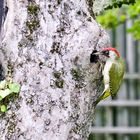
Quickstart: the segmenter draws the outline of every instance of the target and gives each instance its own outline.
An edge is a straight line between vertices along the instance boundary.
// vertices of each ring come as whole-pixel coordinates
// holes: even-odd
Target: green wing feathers
[[[110,91],[112,98],[115,97],[118,91],[123,80],[124,73],[125,69],[125,65],[123,60],[120,58],[118,60],[114,60],[112,64],[111,68],[109,72],[110,80],[109,87],[110,85]]]

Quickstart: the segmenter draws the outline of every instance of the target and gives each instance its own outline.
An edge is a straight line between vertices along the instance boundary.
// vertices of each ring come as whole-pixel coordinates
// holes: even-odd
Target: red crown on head
[[[118,52],[116,48],[109,47],[107,48],[103,48],[102,51],[113,51],[118,55],[116,56],[120,57],[120,53]]]

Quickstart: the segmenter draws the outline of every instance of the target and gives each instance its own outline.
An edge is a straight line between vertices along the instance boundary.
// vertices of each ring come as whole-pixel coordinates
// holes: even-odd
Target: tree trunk
[[[4,17],[1,29],[1,36],[0,59],[3,71],[1,71],[1,75],[7,78],[9,75],[13,80],[21,85],[21,90],[18,97],[11,97],[8,103],[8,112],[0,114],[0,139],[3,140],[85,140],[88,138],[90,125],[93,118],[94,110],[94,103],[101,90],[101,74],[99,70],[99,63],[90,63],[90,56],[93,50],[103,47],[109,44],[108,36],[105,32],[96,22],[94,18],[94,14],[91,9],[91,0],[21,0],[7,0],[5,7],[8,12]]]

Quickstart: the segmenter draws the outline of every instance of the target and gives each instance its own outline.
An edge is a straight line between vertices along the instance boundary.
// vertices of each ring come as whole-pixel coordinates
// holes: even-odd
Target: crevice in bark
[[[5,74],[4,69],[1,63],[0,65],[0,81],[4,80],[5,78]]]
[[[19,47],[24,47],[31,46],[29,47],[33,46],[31,47],[35,46],[35,43],[37,39],[37,32],[36,32],[39,27],[40,27],[39,16],[38,18],[40,11],[39,4],[38,6],[34,0],[30,0],[32,1],[28,1],[27,11],[28,15],[26,23],[26,27],[25,27],[23,35],[24,35],[23,39],[19,42]]]
[[[93,6],[94,0],[86,0],[87,2],[89,12],[92,18],[95,19],[96,18],[94,13],[93,10]]]

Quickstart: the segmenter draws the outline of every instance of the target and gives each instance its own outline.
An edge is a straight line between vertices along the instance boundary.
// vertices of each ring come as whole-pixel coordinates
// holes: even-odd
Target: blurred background
[[[99,103],[96,109],[95,117],[93,125],[91,131],[95,133],[90,135],[89,140],[140,140],[140,15],[139,17],[140,11],[140,0],[137,0],[135,4],[131,5],[123,5],[120,7],[115,8],[111,8],[111,10],[107,10],[103,13],[101,15],[97,16],[97,20],[100,24],[106,28],[110,36],[111,40],[112,46],[117,48],[126,62],[126,71],[123,83],[119,92],[116,100],[112,100],[109,98]]]

